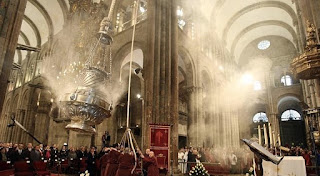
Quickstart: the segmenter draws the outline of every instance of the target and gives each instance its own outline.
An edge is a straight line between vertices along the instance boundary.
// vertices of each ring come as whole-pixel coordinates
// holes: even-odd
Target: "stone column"
[[[195,107],[196,101],[195,103],[196,95],[196,88],[194,87],[190,87],[192,88],[188,88],[187,91],[189,94],[188,111],[189,109],[188,127],[188,145],[193,146],[196,144],[196,138],[197,140],[196,131],[196,116],[195,111],[196,111]]]
[[[206,132],[205,125],[206,121],[205,121],[203,105],[203,88],[199,88],[197,91],[197,120],[197,129],[198,137],[197,135],[198,141],[197,147],[203,147],[204,143],[205,143],[206,135],[209,135]]]
[[[316,101],[318,108],[320,105],[320,84],[319,86],[320,82],[319,79],[315,79],[314,81],[314,85],[315,95]]]
[[[74,146],[78,147],[82,146],[86,146],[91,147],[87,145],[91,144],[92,134],[82,133],[81,133],[74,131],[70,130],[69,133],[68,145],[70,146]]]
[[[313,108],[317,107],[316,98],[315,93],[313,80],[307,80],[309,89],[310,90],[310,94],[312,106]]]
[[[304,87],[305,92],[306,100],[307,105],[311,108],[314,107],[312,105],[310,93],[308,92],[310,92],[309,89],[307,80],[303,80],[302,83],[304,84],[302,84]]]
[[[17,0],[13,1],[7,0],[2,0],[0,3],[0,86],[0,113],[1,113],[6,92],[8,81],[12,67],[14,56],[21,27],[23,17],[26,6],[27,0]]]
[[[168,0],[150,0],[148,3],[148,17],[147,21],[148,31],[148,53],[146,53],[147,57],[144,57],[144,63],[146,63],[147,67],[145,67],[145,89],[146,93],[145,102],[145,117],[147,123],[157,123],[172,124],[171,133],[171,157],[173,160],[173,171],[177,168],[178,136],[178,82],[178,49],[177,45],[178,35],[178,29],[176,11],[176,1]],[[145,146],[149,146],[149,129],[145,127]]]

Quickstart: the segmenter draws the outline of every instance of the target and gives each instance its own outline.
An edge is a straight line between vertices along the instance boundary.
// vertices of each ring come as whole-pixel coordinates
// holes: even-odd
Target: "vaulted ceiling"
[[[23,44],[28,45],[35,47],[39,47],[43,44],[48,41],[48,38],[58,33],[63,27],[64,23],[66,20],[69,7],[69,3],[68,0],[28,0],[23,19],[20,35],[18,41],[19,44]],[[15,61],[26,58],[27,51],[22,51],[20,52],[16,52]]]
[[[209,21],[213,23],[216,32],[222,41],[224,41],[226,47],[235,58],[238,61],[245,48],[251,43],[260,38],[271,36],[278,36],[286,39],[291,42],[293,46],[297,49],[299,44],[298,35],[299,31],[296,5],[290,0],[199,0],[195,5],[193,1],[193,9],[203,11],[204,15]],[[68,0],[28,0],[23,21],[18,43],[38,47],[45,43],[49,38],[57,33],[62,29],[67,18],[69,8],[69,4]],[[25,58],[26,51],[16,52],[16,60],[20,57]]]
[[[291,0],[215,0],[214,6],[208,14],[210,19],[214,21],[214,25],[217,33],[225,43],[226,47],[235,58],[238,61],[245,48],[257,39],[268,39],[269,35],[273,37],[278,36],[279,39],[284,38],[291,42],[298,52],[299,45],[298,40],[299,29],[296,4]],[[207,0],[207,2],[211,0]]]

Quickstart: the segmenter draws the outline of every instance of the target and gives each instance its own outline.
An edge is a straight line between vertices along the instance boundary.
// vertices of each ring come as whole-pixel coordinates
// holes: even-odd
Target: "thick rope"
[[[127,139],[128,144],[132,151],[135,159],[135,164],[131,171],[132,175],[137,165],[137,158],[135,148],[133,141],[135,141],[133,135],[129,126],[130,116],[130,109],[131,95],[131,91],[132,71],[133,53],[135,36],[136,26],[137,17],[138,11],[138,7],[140,0],[138,0],[134,2],[135,11],[134,14],[135,15],[133,21],[133,30],[131,46],[130,59],[129,73],[128,90],[127,112],[127,117],[126,130],[124,136],[129,135],[125,138],[123,142],[125,143],[126,138]]]
[[[111,17],[113,13],[116,1],[117,0],[112,0],[112,2],[110,6],[110,9],[108,15],[108,19],[110,19],[110,21],[112,17]]]
[[[130,111],[131,91],[131,81],[132,75],[131,77],[132,69],[133,54],[134,44],[135,36],[136,24],[137,18],[138,8],[135,8],[135,16],[133,20],[133,32],[131,46],[130,60],[129,73],[129,78],[128,89],[128,93],[127,110],[127,122],[126,127],[129,128]],[[140,0],[139,0],[133,5],[136,7],[138,3],[139,5]]]

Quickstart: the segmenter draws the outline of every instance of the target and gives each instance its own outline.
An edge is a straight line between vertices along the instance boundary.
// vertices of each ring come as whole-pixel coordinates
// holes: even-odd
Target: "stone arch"
[[[11,98],[9,98],[5,101],[1,116],[0,121],[0,126],[3,130],[0,131],[0,136],[2,140],[5,140],[6,139],[6,135],[5,135],[7,132],[6,127],[9,122],[10,118],[10,114],[9,111],[10,113]]]
[[[191,55],[187,49],[183,47],[179,47],[179,52],[178,52],[180,57],[184,63],[185,67],[186,65],[186,70],[184,72],[186,77],[185,77],[187,81],[187,85],[188,87],[195,86],[196,84],[196,79],[195,81],[196,75],[196,70],[195,65],[193,59]]]
[[[140,49],[137,49],[133,50],[133,58],[132,62],[136,64],[137,66],[138,67],[143,68],[143,51]],[[131,56],[130,52],[123,61],[121,65],[121,70],[126,64],[130,63]]]
[[[293,109],[297,111],[301,114],[302,114],[302,112],[301,101],[297,95],[291,94],[286,94],[278,98],[277,106],[278,114],[280,115],[285,111],[289,109]]]
[[[252,30],[258,28],[262,26],[271,25],[279,26],[284,28],[290,32],[295,42],[295,45],[297,48],[298,44],[298,39],[296,33],[292,27],[288,24],[284,22],[276,20],[269,20],[267,21],[262,21],[251,25],[247,27],[239,33],[233,41],[232,45],[231,46],[231,54],[234,54],[234,51],[237,44],[241,37],[242,37],[247,33],[248,33]]]
[[[68,16],[68,8],[66,3],[65,0],[58,0],[59,6],[61,7],[63,14],[64,19],[64,23],[66,23]]]
[[[212,77],[211,78],[210,73],[207,69],[203,69],[205,70],[202,70],[200,74],[201,74],[201,85],[200,85],[202,89],[203,100],[207,102],[205,103],[209,103],[211,100],[213,88],[213,82],[214,84]]]
[[[291,17],[294,25],[297,25],[298,21],[298,19],[295,12],[294,11],[288,4],[282,2],[276,1],[262,1],[264,2],[259,2],[246,7],[239,11],[230,18],[223,31],[223,38],[222,36],[223,41],[226,41],[227,36],[230,29],[234,22],[238,20],[241,16],[247,13],[256,9],[267,7],[274,7],[282,9],[288,13]]]
[[[294,100],[296,101],[303,102],[303,99],[302,98],[299,94],[288,93],[280,95],[277,99],[277,106],[281,103],[283,102],[280,100],[284,100],[284,98],[289,97],[290,97]]]
[[[182,75],[183,79],[184,80],[180,79],[180,74],[179,77],[179,84],[183,82],[183,81],[187,81],[186,80],[187,75],[184,69],[180,67],[178,67],[179,75],[181,72],[181,77]]]
[[[32,29],[36,37],[37,43],[37,47],[41,47],[41,37],[40,32],[36,25],[35,24],[28,16],[24,15],[23,19]]]
[[[20,31],[20,35],[24,41],[27,45],[30,45],[30,42],[28,38],[24,32],[22,31]]]
[[[43,16],[45,19],[48,26],[49,32],[49,36],[47,37],[49,37],[53,36],[54,32],[54,29],[52,20],[49,14],[45,8],[36,0],[28,0],[32,5],[36,7]]]
[[[2,113],[2,117],[0,118],[4,118],[7,113],[9,113],[10,109],[11,102],[11,98],[9,98],[5,101]]]
[[[290,43],[295,50],[296,48],[294,47],[296,47],[294,43],[292,43],[292,41],[285,37],[278,35],[264,35],[266,36],[252,37],[253,38],[249,41],[251,42],[245,42],[245,44],[240,45],[243,46],[242,49],[235,50],[237,49],[235,47],[233,53],[233,54],[237,54],[236,51],[240,50],[239,51],[238,56],[234,56],[236,57],[235,60],[237,63],[241,63],[242,55],[245,49],[253,43],[257,41],[260,41],[265,39],[269,37],[275,37],[284,39]]]
[[[16,50],[18,57],[18,64],[22,64],[22,59],[23,61],[22,54],[21,50]]]
[[[117,75],[115,76],[120,77],[121,71],[121,66],[125,58],[129,53],[130,55],[131,47],[131,42],[129,42],[125,44],[117,50],[113,58],[114,62],[113,63],[113,68],[117,68],[115,69],[113,69],[113,75]],[[140,42],[135,41],[133,46],[134,46],[133,50],[140,49],[141,49],[143,54],[143,58],[145,59],[145,54],[146,52],[144,48],[142,43]]]
[[[24,90],[24,91],[22,95],[22,99],[20,105],[20,109],[25,109],[26,110],[29,103],[30,93],[29,89],[28,89]]]

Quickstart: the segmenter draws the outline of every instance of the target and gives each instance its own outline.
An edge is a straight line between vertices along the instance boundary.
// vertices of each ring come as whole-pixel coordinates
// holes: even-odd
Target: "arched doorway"
[[[251,128],[251,137],[257,138],[259,137],[258,133],[259,135],[258,129],[259,131],[259,127],[260,125],[261,134],[265,133],[264,132],[263,130],[264,124],[267,128],[268,126],[268,121],[269,121],[266,113],[261,111],[257,113],[252,117],[252,124],[250,130]],[[261,136],[261,142],[263,143],[265,135],[265,134]]]
[[[305,125],[304,123],[302,109],[300,105],[300,100],[294,96],[287,96],[282,98],[281,98],[278,104],[279,119],[281,139],[281,142],[283,146],[298,146],[305,147],[306,145],[306,136]]]
[[[144,81],[142,71],[143,73],[143,51],[140,49],[135,49],[133,52],[132,71],[133,72],[129,73],[130,65],[130,53],[122,59],[120,70],[120,86],[117,91],[119,95],[119,99],[116,101],[117,105],[115,110],[116,122],[116,133],[117,138],[116,141],[120,141],[124,133],[126,128],[127,112],[128,88],[128,80],[129,74],[131,74],[131,78],[130,115],[129,126],[133,132],[133,133],[138,144],[141,145],[142,137],[143,116],[144,112]]]

